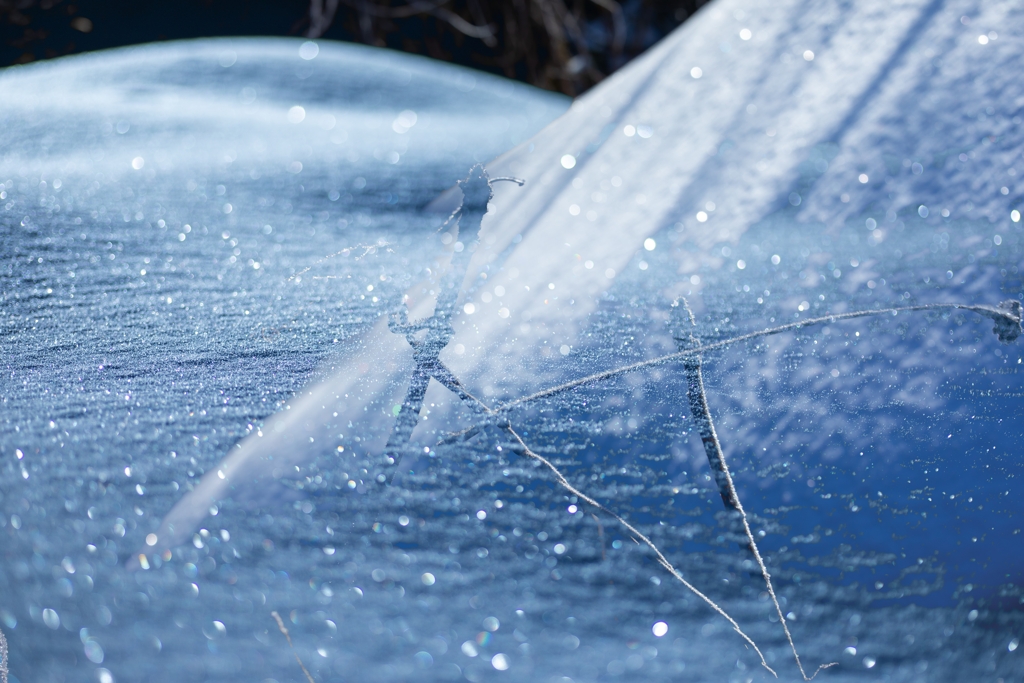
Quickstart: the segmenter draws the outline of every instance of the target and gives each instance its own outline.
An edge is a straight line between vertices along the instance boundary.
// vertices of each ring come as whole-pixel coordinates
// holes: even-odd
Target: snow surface
[[[115,678],[299,679],[301,674],[268,612],[281,612],[305,664],[321,679],[769,680],[752,651],[606,515],[592,516],[493,427],[454,445],[437,442],[479,420],[436,381],[390,487],[382,454],[414,369],[413,351],[382,315],[407,304],[412,320],[430,315],[448,259],[473,252],[443,360],[473,393],[492,406],[574,378],[675,351],[675,299],[690,301],[704,342],[831,312],[935,302],[996,303],[1023,295],[1018,168],[1023,169],[1021,11],[1010,3],[714,3],[638,60],[577,101],[563,117],[486,167],[526,183],[499,183],[479,237],[437,228],[460,194],[442,189],[559,109],[557,100],[481,75],[467,94],[465,72],[372,51],[328,45],[307,65],[294,58],[298,43],[228,41],[118,52],[0,76],[0,117],[14,134],[0,162],[10,198],[0,225],[14,255],[4,276],[6,314],[2,508],[8,538],[0,578],[14,668],[79,681],[94,638]],[[704,378],[718,432],[806,665],[840,662],[820,675],[831,680],[1011,680],[1020,677],[1021,594],[1021,349],[998,342],[987,318],[959,313],[915,313],[838,323],[707,354]],[[760,580],[721,503],[688,411],[680,369],[667,365],[596,384],[512,411],[510,420],[529,445],[557,463],[572,483],[642,529],[686,575],[735,618],[785,679],[798,676]],[[57,611],[68,642],[54,646],[45,609]],[[109,62],[110,75],[83,81],[90,59]],[[306,107],[302,123],[286,122],[294,102]],[[330,113],[336,129],[314,127]]]

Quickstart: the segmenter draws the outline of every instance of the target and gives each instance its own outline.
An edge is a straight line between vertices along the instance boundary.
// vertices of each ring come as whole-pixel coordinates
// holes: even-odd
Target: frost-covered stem
[[[684,359],[684,368],[687,380],[687,392],[690,411],[700,434],[704,448],[724,505],[729,509],[742,515],[743,511],[735,491],[711,417],[702,380],[701,361],[700,356],[691,356]]]
[[[463,202],[448,220],[457,220],[459,237],[465,240],[463,247],[454,250],[451,262],[440,284],[433,314],[425,320],[410,325],[404,305],[389,320],[389,327],[393,333],[404,334],[413,351],[415,369],[391,434],[385,448],[381,463],[386,472],[378,476],[378,482],[390,482],[396,474],[399,461],[418,422],[418,418],[431,377],[450,387],[452,381],[459,382],[441,363],[438,356],[449,342],[454,332],[451,322],[473,250],[479,239],[479,232],[491,195],[490,180],[481,166],[475,166],[465,180],[459,181],[464,197]],[[422,339],[417,338],[417,334],[426,331]]]
[[[9,652],[7,642],[1,629],[0,631],[0,683],[7,683],[9,670],[8,662]]]
[[[285,637],[291,649],[296,660],[306,677],[309,683],[316,683],[309,671],[307,670],[299,656],[290,637],[290,634],[278,612],[272,610],[271,615],[276,622],[280,630]]]
[[[1000,340],[1007,344],[1017,339],[1021,332],[1021,303],[1014,300],[1001,302],[999,308],[984,305],[952,304],[941,303],[860,311],[822,316],[766,329],[688,349],[656,358],[619,367],[567,382],[494,407],[495,412],[502,413],[525,404],[556,395],[576,388],[640,370],[656,367],[681,359],[746,341],[812,326],[863,317],[918,311],[948,309],[970,310],[996,321],[995,331]]]
[[[812,680],[822,669],[834,666],[836,662],[820,665],[813,675],[808,677],[804,669],[794,641],[774,589],[769,572],[759,550],[727,464],[725,456],[715,430],[702,379],[700,355],[684,356],[683,364],[687,380],[687,394],[691,414],[698,428],[705,451],[723,502],[728,509],[738,516],[743,526],[748,548],[757,563],[768,592],[776,611],[797,665],[805,681]],[[691,334],[676,340],[681,350],[688,344],[699,347],[699,341]],[[683,302],[691,326],[695,325],[692,312]]]
[[[526,182],[522,179],[511,177],[490,178],[482,166],[478,165],[472,168],[466,178],[457,182],[463,194],[463,202],[449,217],[442,228],[454,222],[458,229],[458,234],[465,242],[455,247],[450,264],[440,284],[433,314],[420,322],[410,323],[404,304],[390,317],[389,327],[393,333],[404,334],[413,352],[415,367],[408,389],[382,456],[382,465],[385,471],[376,478],[379,483],[393,482],[403,450],[407,447],[416,426],[430,379],[434,379],[457,395],[479,413],[493,413],[489,407],[470,393],[455,375],[439,359],[440,352],[446,347],[454,333],[451,321],[455,313],[461,289],[474,250],[479,241],[482,222],[492,195],[492,183],[500,181],[513,182],[521,186]],[[425,331],[425,337],[417,337]]]
[[[368,244],[359,244],[341,249],[319,259],[287,278],[286,282],[299,282],[304,275],[314,268],[340,256],[347,256],[357,250],[362,250],[362,253],[355,256],[355,260],[359,260],[370,254],[376,253],[379,248],[385,248],[390,251],[389,243],[383,241],[378,243]],[[341,276],[320,276],[312,279],[340,279]],[[446,227],[448,222],[441,226]]]
[[[579,499],[614,518],[636,538],[646,545],[655,553],[660,564],[689,590],[730,623],[733,628],[758,655],[762,665],[777,678],[777,674],[768,664],[755,642],[743,631],[735,620],[710,598],[685,579],[680,571],[673,566],[658,547],[649,538],[620,516],[572,485],[555,465],[547,459],[531,450],[507,420],[503,427],[521,446],[525,455],[538,461],[547,467],[554,475],[561,486]]]

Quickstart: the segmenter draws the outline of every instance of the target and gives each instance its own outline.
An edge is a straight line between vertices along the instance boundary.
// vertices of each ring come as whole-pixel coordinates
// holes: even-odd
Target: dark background
[[[359,42],[425,55],[495,73],[575,96],[604,78],[674,29],[708,0],[467,0],[153,0],[0,0],[0,67],[82,52],[155,41],[215,36],[302,36]]]

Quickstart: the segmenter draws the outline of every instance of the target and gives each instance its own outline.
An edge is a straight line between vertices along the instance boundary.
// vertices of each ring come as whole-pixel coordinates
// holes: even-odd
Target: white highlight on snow
[[[296,105],[290,108],[287,113],[287,120],[291,123],[296,124],[300,123],[306,118],[306,110],[301,106]]]
[[[404,134],[410,130],[418,122],[418,116],[415,111],[409,110],[403,110],[392,123],[392,129],[399,134]]]
[[[570,154],[566,154],[561,157],[560,162],[562,167],[566,169],[571,169],[575,167],[576,163],[576,158]]]

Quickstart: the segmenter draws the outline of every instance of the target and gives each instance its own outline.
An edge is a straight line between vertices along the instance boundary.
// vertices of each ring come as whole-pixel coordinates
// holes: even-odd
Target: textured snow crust
[[[479,237],[439,225],[460,194],[443,189],[559,111],[560,102],[480,75],[468,94],[464,71],[326,43],[309,63],[295,58],[299,43],[231,41],[100,56],[110,71],[83,84],[72,59],[43,79],[12,71],[0,78],[0,118],[15,131],[0,164],[12,180],[0,226],[13,255],[5,277],[4,528],[1,608],[17,666],[39,677],[92,681],[103,666],[117,679],[300,680],[301,673],[269,613],[279,611],[306,666],[321,680],[771,680],[726,622],[689,594],[612,520],[579,504],[492,427],[465,441],[438,443],[479,419],[436,382],[390,486],[381,457],[414,369],[413,351],[383,315],[405,304],[413,321],[431,314],[448,258],[473,252],[443,360],[473,394],[492,406],[568,380],[675,351],[677,299],[693,306],[700,340],[712,341],[832,312],[936,302],[995,303],[1023,295],[1018,175],[1023,170],[1021,12],[1009,4],[719,2],[572,106],[558,121],[486,166],[492,176],[518,176],[526,184],[499,183]],[[960,313],[911,313],[825,325],[716,351],[704,357],[705,384],[715,424],[806,665],[838,661],[820,676],[834,680],[1012,680],[1020,676],[1021,598],[1021,347],[999,343],[985,317]],[[681,368],[668,364],[525,405],[508,416],[528,445],[557,464],[573,484],[636,525],[745,629],[784,679],[799,678],[762,583],[719,496],[688,412]],[[295,104],[305,107],[301,123],[287,122]]]

